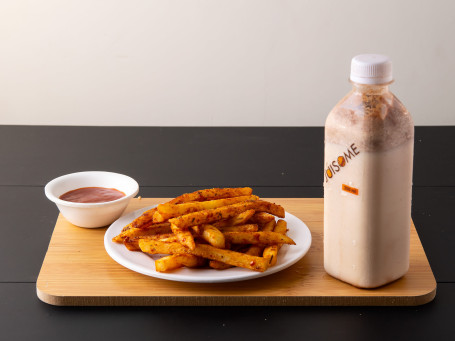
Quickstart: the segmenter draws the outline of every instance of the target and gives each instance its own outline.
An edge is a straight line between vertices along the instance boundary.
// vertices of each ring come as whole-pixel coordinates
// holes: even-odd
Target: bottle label
[[[345,151],[334,160],[326,164],[326,168],[324,174],[326,184],[331,179],[346,166],[357,156],[360,152],[357,146],[353,142]],[[357,192],[358,195],[358,189]]]
[[[357,188],[349,186],[348,185],[342,184],[342,190],[355,195],[359,195],[359,190]]]

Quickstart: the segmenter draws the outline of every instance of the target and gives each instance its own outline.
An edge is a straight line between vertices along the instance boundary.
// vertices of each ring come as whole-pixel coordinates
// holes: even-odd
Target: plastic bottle
[[[392,66],[388,56],[368,54],[356,56],[352,59],[350,80],[354,88],[334,108],[327,117],[325,128],[324,210],[324,266],[327,273],[336,278],[361,288],[374,288],[393,281],[403,276],[409,268],[409,239],[410,231],[414,126],[411,116],[403,105],[389,90],[389,86],[392,82]]]

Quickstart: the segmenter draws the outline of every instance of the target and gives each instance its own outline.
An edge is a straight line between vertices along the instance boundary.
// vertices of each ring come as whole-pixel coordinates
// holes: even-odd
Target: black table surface
[[[56,307],[41,302],[36,295],[36,281],[58,214],[56,206],[45,198],[43,188],[48,181],[63,174],[86,170],[107,170],[129,175],[138,180],[142,197],[169,197],[202,188],[229,186],[251,186],[258,195],[265,197],[323,197],[323,127],[269,128],[71,127],[25,126],[0,126],[0,315],[0,327],[2,340],[160,339],[164,340],[189,339],[215,340],[234,339],[288,339],[327,340],[334,339],[367,340],[410,339],[416,340],[445,339],[455,334],[455,229],[451,211],[455,209],[454,187],[455,183],[455,127],[416,127],[412,216],[437,282],[437,296],[431,303],[415,307]]]

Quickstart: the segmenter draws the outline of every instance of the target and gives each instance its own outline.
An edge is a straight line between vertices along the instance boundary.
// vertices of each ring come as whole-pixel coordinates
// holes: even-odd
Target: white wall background
[[[455,2],[448,0],[405,1],[401,0],[331,0],[225,0],[43,0],[39,1],[1,0],[0,5],[0,124],[75,125],[226,126],[322,126],[328,112],[350,88],[348,81],[350,58],[356,54],[371,52],[388,54],[394,62],[395,83],[391,88],[413,114],[416,125],[455,125],[455,119]]]

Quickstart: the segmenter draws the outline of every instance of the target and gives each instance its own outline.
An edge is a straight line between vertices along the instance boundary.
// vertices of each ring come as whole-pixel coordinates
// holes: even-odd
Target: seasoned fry
[[[274,231],[276,224],[275,220],[274,220],[272,221],[271,221],[265,224],[262,229],[263,232],[270,232]]]
[[[157,240],[166,241],[171,241],[176,243],[177,239],[173,233],[166,233],[162,234],[148,235],[143,235],[139,237],[132,238],[126,237],[123,241],[123,243],[128,250],[131,251],[140,251],[138,244],[139,239]]]
[[[139,242],[139,246],[143,252],[154,254],[190,254],[213,260],[220,261],[231,265],[262,272],[267,270],[268,260],[262,257],[253,256],[233,251],[216,248],[210,245],[197,244],[195,248],[191,250],[178,243],[166,243],[159,241],[141,239]]]
[[[274,222],[275,218],[273,215],[265,212],[257,212],[250,218],[250,222],[252,223],[261,224],[265,224],[273,220]]]
[[[157,235],[155,234],[170,233],[170,223],[159,223],[161,224],[150,225],[146,228],[131,228],[120,233],[120,234],[113,238],[113,241],[117,243],[123,243],[125,238],[131,238],[129,239],[137,238],[142,236]]]
[[[125,226],[122,230],[122,232],[126,231],[132,228],[140,228],[145,225],[152,222],[154,213],[157,211],[157,208],[152,208],[142,213],[142,215],[135,219],[129,224]]]
[[[235,226],[244,224],[254,215],[255,211],[256,210],[248,210],[246,211],[241,213],[229,219],[218,221],[212,224],[214,226],[218,228],[223,227],[231,226]]]
[[[123,241],[123,243],[128,250],[131,251],[140,251],[139,244],[138,246],[138,241],[137,239],[133,239],[125,238]]]
[[[177,204],[171,204],[167,203],[158,205],[158,213],[155,213],[154,218],[154,222],[161,222],[171,218],[195,212],[209,209],[213,209],[242,202],[249,201],[256,201],[260,198],[254,195],[249,196],[241,196],[237,197],[214,200],[200,202],[196,202]]]
[[[252,202],[244,202],[213,209],[196,212],[170,219],[169,222],[181,228],[187,228],[191,226],[203,224],[208,224],[219,220],[232,218],[234,216],[247,210],[252,209],[259,211],[265,211],[271,213],[280,217],[284,217],[284,210],[281,206],[271,203],[263,201],[254,201]]]
[[[219,270],[224,270],[233,267],[233,266],[219,261],[211,260],[209,262],[209,266],[214,269]]]
[[[286,221],[279,219],[273,231],[277,233],[281,233],[281,234],[285,235],[287,231],[287,225]]]
[[[203,257],[209,259],[215,260],[232,266],[236,266],[262,272],[267,269],[267,262],[264,258],[234,251],[226,250],[222,250],[214,248],[208,245],[199,245],[198,247],[209,253],[202,252]]]
[[[280,233],[272,232],[225,232],[224,235],[226,240],[234,244],[260,244],[264,245],[283,244],[288,244],[295,245],[295,242],[290,238]]]
[[[126,237],[123,241],[123,243],[128,250],[131,251],[140,251],[138,244],[139,239],[159,240],[176,242],[178,240],[177,239],[174,234],[165,233],[165,234],[148,235],[142,236],[135,238],[130,238]]]
[[[202,236],[202,230],[203,232],[202,226],[198,225],[194,225],[196,226],[191,226],[190,228],[193,233],[200,236],[201,234]]]
[[[156,211],[153,216],[153,222],[156,223],[164,222],[167,219],[164,219],[164,218],[159,211]]]
[[[223,249],[225,248],[225,238],[223,233],[219,230],[213,226],[208,224],[206,224],[201,226],[202,231],[201,235],[203,239],[209,243],[211,245],[218,248]]]
[[[196,201],[201,201],[218,199],[234,197],[243,196],[248,196],[252,194],[252,189],[248,187],[243,188],[218,188],[206,189],[184,194],[170,201],[169,203],[174,204],[179,204],[187,202]]]
[[[248,254],[258,256],[262,255],[264,248],[264,246],[262,245],[251,245],[246,252]],[[262,229],[263,232],[269,232],[274,230],[276,224],[275,220],[273,220],[264,225],[264,226]]]
[[[192,250],[194,250],[195,246],[194,238],[193,237],[190,231],[186,228],[181,228],[173,224],[171,224],[171,228],[173,233],[177,236],[179,242],[183,245]]]
[[[266,212],[274,215],[280,218],[284,218],[285,216],[285,211],[283,207],[279,205],[270,202],[259,200],[258,201],[250,203],[250,207],[254,209],[258,212]]]
[[[269,260],[269,265],[272,266],[276,264],[277,260],[277,255],[282,245],[283,244],[274,244],[276,245],[272,245],[265,248],[263,253],[263,257]],[[277,223],[275,229],[274,227],[274,232],[279,233],[285,235],[287,231],[287,225],[286,221],[280,219]]]
[[[261,256],[262,252],[264,248],[262,245],[251,245],[245,252],[245,254],[253,256]],[[209,264],[210,267],[218,270],[222,270],[227,269],[232,267],[234,266],[218,261],[211,260]]]
[[[155,261],[155,267],[158,272],[164,272],[171,271],[184,266],[189,267],[196,267],[204,265],[205,261],[204,258],[188,254],[176,254],[172,255],[166,256]]]
[[[159,240],[163,242],[179,242],[178,236],[174,235],[175,234],[171,234],[165,237],[156,239],[150,238],[139,238],[142,239],[146,239]]]
[[[258,230],[259,229],[257,224],[245,224],[243,225],[229,226],[217,228],[222,232],[257,232]]]
[[[254,256],[261,256],[262,251],[264,247],[259,245],[251,245],[245,253]]]

